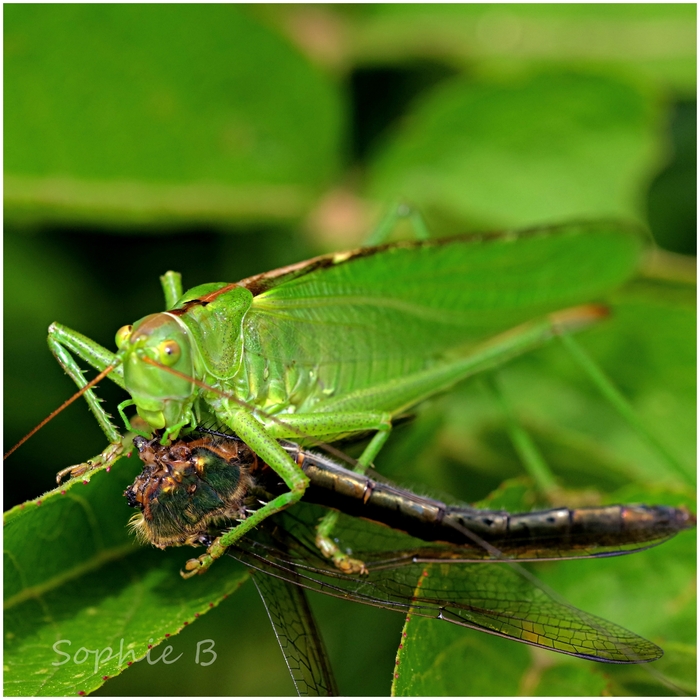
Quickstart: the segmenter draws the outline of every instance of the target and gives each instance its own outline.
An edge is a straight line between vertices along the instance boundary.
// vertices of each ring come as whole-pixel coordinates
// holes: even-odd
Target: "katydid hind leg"
[[[390,411],[395,415],[433,394],[473,375],[497,367],[516,356],[543,345],[555,335],[584,327],[600,316],[586,306],[551,315],[539,321],[531,322],[500,336],[463,357],[417,374],[399,379],[369,390],[344,397],[337,407],[360,409],[364,405],[370,405]],[[556,487],[555,480],[531,439],[508,408],[505,397],[494,384],[494,391],[509,419],[509,431],[516,447],[536,482],[544,492],[551,493]],[[341,551],[332,536],[337,514],[331,513],[323,518],[317,529],[316,544],[325,556],[333,560],[338,568],[356,573],[363,570],[363,564]],[[388,437],[388,431],[376,433],[358,461],[358,471],[364,471],[373,461]]]
[[[406,203],[400,202],[394,204],[381,220],[374,230],[367,238],[364,243],[365,246],[371,246],[380,245],[386,242],[397,225],[399,221],[406,219],[410,222],[414,235],[417,240],[428,240],[431,236],[428,228],[423,218],[417,209],[415,209]]]
[[[345,573],[358,573],[362,574],[367,572],[364,562],[351,556],[340,548],[333,537],[333,532],[337,523],[339,512],[330,510],[321,520],[316,528],[315,543],[323,556],[333,561],[336,568]],[[388,428],[378,430],[367,445],[358,459],[353,471],[363,474],[372,464],[389,437],[391,428],[390,423]]]
[[[389,412],[357,409],[352,411],[332,411],[309,413],[285,414],[283,420],[269,419],[265,422],[265,428],[268,435],[277,439],[292,439],[297,441],[309,438],[324,438],[328,436],[343,435],[368,431],[377,431],[387,433],[391,430],[391,416]],[[369,452],[366,457],[369,461],[364,466],[365,470],[383,444],[382,441],[378,446],[371,448],[374,452]]]
[[[598,318],[588,314],[589,307],[579,308],[557,313],[522,325],[498,336],[477,347],[471,348],[463,354],[447,359],[428,368],[390,381],[325,401],[319,415],[360,413],[364,411],[387,411],[392,418],[400,415],[424,400],[450,388],[459,382],[487,370],[492,370],[521,355],[544,345],[556,335],[578,329]]]

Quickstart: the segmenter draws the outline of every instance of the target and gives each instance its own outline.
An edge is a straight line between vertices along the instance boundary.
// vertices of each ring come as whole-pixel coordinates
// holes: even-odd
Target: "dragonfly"
[[[337,693],[325,650],[303,594],[304,589],[408,614],[431,617],[546,649],[595,661],[624,664],[654,661],[664,653],[658,646],[614,624],[575,608],[548,589],[518,564],[538,560],[608,557],[643,551],[695,526],[695,518],[686,508],[618,505],[572,509],[557,508],[518,514],[450,505],[348,469],[324,455],[284,441],[280,444],[308,477],[310,484],[300,504],[275,516],[231,547],[227,554],[249,567],[268,612],[297,690],[301,695],[331,695]],[[249,517],[256,506],[284,490],[284,481],[237,436],[204,427],[164,446],[158,438],[134,438],[144,469],[125,492],[129,505],[139,509],[131,524],[140,541],[160,547],[208,544],[222,528]],[[321,554],[315,525],[327,507],[343,512],[342,543],[364,562],[360,573],[341,572]]]
[[[89,469],[110,467],[129,447],[94,393],[92,385],[106,376],[127,390],[130,396],[118,409],[128,431],[133,426],[124,409],[134,405],[148,437],[157,429],[166,443],[185,431],[212,420],[234,432],[281,477],[287,488],[234,528],[213,541],[203,555],[186,563],[187,576],[202,573],[234,543],[269,517],[300,501],[309,486],[308,478],[279,443],[279,439],[326,443],[370,431],[374,435],[357,461],[356,470],[368,469],[386,443],[394,422],[411,412],[416,405],[469,377],[489,371],[558,337],[564,338],[605,318],[607,309],[596,302],[634,274],[644,247],[644,236],[634,227],[611,221],[568,224],[499,233],[387,243],[319,257],[231,283],[208,283],[183,293],[180,275],[171,271],[161,278],[167,311],[150,315],[116,332],[116,354],[75,331],[54,322],[49,329],[49,346],[63,368],[79,387],[110,443],[99,456],[58,475],[79,476]],[[319,543],[338,568],[353,571],[360,565],[333,545],[334,515],[319,525]],[[75,356],[101,372],[91,383],[86,382]],[[384,225],[374,242],[381,240],[390,227]]]

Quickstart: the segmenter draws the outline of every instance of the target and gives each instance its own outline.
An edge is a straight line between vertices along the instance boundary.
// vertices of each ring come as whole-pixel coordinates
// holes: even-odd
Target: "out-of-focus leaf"
[[[610,4],[605,6],[590,4],[511,4],[399,5],[382,4],[365,7],[352,15],[348,52],[359,62],[367,64],[409,62],[420,58],[444,61],[456,66],[489,74],[521,71],[545,65],[584,66],[620,73],[636,74],[690,96],[696,93],[696,7],[691,4]]]
[[[631,482],[640,484],[685,483],[693,479],[696,449],[695,364],[696,319],[693,286],[658,282],[638,282],[617,294],[612,302],[610,319],[578,336],[577,340],[600,365],[653,433],[680,462],[685,476],[678,475],[621,417],[592,384],[559,342],[509,364],[499,372],[503,388],[514,405],[518,416],[531,433],[557,476],[569,487],[614,489]],[[523,472],[504,432],[495,400],[475,384],[466,384],[446,400],[448,416],[442,442],[447,454],[478,471],[493,470],[502,480]]]
[[[640,217],[641,194],[661,159],[658,112],[653,98],[630,83],[602,77],[574,74],[543,74],[523,82],[506,84],[478,84],[456,81],[439,88],[427,97],[378,153],[370,168],[370,194],[381,199],[405,198],[424,209],[429,209],[455,220],[470,222],[471,228],[523,226],[548,221],[609,216]]]
[[[5,214],[14,219],[112,222],[123,226],[134,222],[274,220],[293,218],[303,213],[318,188],[327,182],[337,168],[342,117],[338,90],[288,44],[235,5],[155,5],[15,5],[5,10]]]
[[[697,251],[697,108],[695,102],[683,102],[676,105],[671,117],[670,128],[674,155],[673,159],[651,184],[648,193],[648,217],[651,230],[657,243],[665,249],[678,253],[695,256]]]
[[[72,695],[89,693],[149,653],[158,659],[167,649],[154,649],[168,637],[172,637],[239,587],[246,575],[242,568],[227,560],[213,575],[185,582],[178,574],[187,554],[177,548],[165,554],[134,547],[125,527],[129,512],[122,496],[124,476],[136,465],[121,460],[111,474],[100,470],[85,486],[75,480],[37,500],[18,506],[4,515],[5,695]]]
[[[696,686],[696,673],[697,663],[695,646],[672,644],[666,646],[666,655],[651,666],[643,666],[620,668],[608,674],[609,684],[605,694],[621,696],[673,696],[677,697],[697,695]]]

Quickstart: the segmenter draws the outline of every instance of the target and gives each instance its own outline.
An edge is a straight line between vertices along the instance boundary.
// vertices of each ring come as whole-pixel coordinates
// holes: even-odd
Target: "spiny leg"
[[[130,456],[133,445],[133,438],[137,433],[131,432],[127,432],[124,436],[120,436],[119,441],[114,443],[110,443],[100,454],[82,463],[65,468],[56,473],[56,482],[60,484],[66,477],[71,478],[82,477],[87,473],[99,468],[106,468],[108,471],[120,458],[126,454]]]
[[[372,463],[388,439],[391,429],[391,415],[387,413],[358,411],[354,412],[321,413],[310,416],[299,414],[285,417],[285,424],[268,423],[268,430],[278,438],[297,438],[301,435],[320,436],[345,432],[358,432],[369,430],[377,431],[363,451],[352,471],[363,474]],[[345,573],[367,573],[364,563],[341,551],[332,537],[332,532],[339,516],[336,511],[330,511],[317,526],[315,542],[324,557],[332,560],[337,569]]]
[[[115,354],[81,334],[55,322],[49,327],[48,342],[50,350],[61,366],[81,390],[88,384],[82,370],[71,353],[75,353],[80,358],[99,371],[119,364],[119,359]],[[67,475],[73,477],[82,475],[87,471],[101,466],[110,467],[128,449],[121,434],[110,420],[110,415],[101,407],[101,401],[91,388],[83,393],[89,407],[110,443],[102,453],[84,463],[66,468],[57,474],[58,484]],[[122,367],[117,367],[107,376],[123,388],[124,384]]]
[[[316,528],[315,544],[325,557],[332,560],[337,569],[345,573],[368,573],[363,561],[354,558],[342,551],[332,536],[333,531],[337,523],[339,515],[339,511],[329,511],[321,520]],[[374,461],[379,452],[386,442],[390,434],[390,428],[377,432],[370,441],[361,454],[353,470],[358,473],[364,474],[366,470]]]
[[[290,491],[275,498],[231,530],[216,538],[208,548],[206,553],[198,558],[189,560],[185,565],[186,571],[180,574],[185,578],[189,578],[196,574],[205,572],[214,561],[225,553],[226,549],[267,518],[300,500],[309,484],[309,480],[300,468],[280,445],[250,413],[240,409],[225,418],[225,423],[265,462],[284,480]]]
[[[108,376],[121,387],[125,388],[122,368],[117,355],[83,335],[58,323],[54,323],[49,327],[48,342],[50,350],[64,370],[81,390],[87,384],[82,370],[70,353],[75,353],[78,357],[100,371],[110,366],[116,367]],[[63,469],[56,476],[58,484],[67,476],[72,478],[84,475],[88,471],[101,466],[108,467],[115,463],[124,452],[130,449],[132,435],[122,436],[112,423],[109,414],[101,407],[101,401],[91,388],[83,394],[89,407],[110,443],[101,454],[83,463]],[[182,295],[181,274],[169,270],[160,278],[165,298],[166,309],[172,308]],[[124,406],[133,404],[133,400],[119,404],[119,411],[123,418],[128,431],[132,432],[129,422],[123,412]],[[139,430],[134,430],[134,434],[142,434]]]

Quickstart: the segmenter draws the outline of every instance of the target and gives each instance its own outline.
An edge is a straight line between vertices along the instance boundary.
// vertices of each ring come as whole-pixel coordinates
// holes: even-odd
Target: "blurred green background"
[[[163,307],[158,276],[170,268],[182,272],[185,286],[237,279],[325,252],[357,246],[392,203],[406,200],[421,211],[435,235],[613,216],[645,223],[662,251],[645,276],[613,299],[614,322],[586,337],[587,346],[692,475],[695,452],[695,362],[694,259],[696,223],[696,6],[645,5],[423,5],[307,6],[5,5],[4,134],[5,446],[13,444],[75,390],[45,347],[47,325],[58,320],[112,349],[117,328]],[[692,500],[692,490],[638,439],[594,393],[556,346],[516,363],[504,373],[505,387],[573,500]],[[550,565],[537,572],[573,602],[662,643],[668,654],[654,668],[686,692],[694,692],[694,552],[690,536],[635,559]],[[396,430],[380,467],[395,479],[442,496],[474,502],[523,470],[503,435],[502,418],[477,383],[427,406],[414,423]],[[138,665],[102,688],[111,695],[276,695],[294,691],[256,591],[248,585],[177,638],[183,647],[206,637],[216,639],[219,661],[212,667]],[[643,669],[615,669],[536,654],[516,644],[457,628],[458,659],[443,686],[414,686],[416,694],[666,694],[672,691]],[[396,614],[313,598],[343,694],[388,694],[402,619]],[[52,489],[54,472],[100,452],[106,441],[81,401],[68,409],[6,461],[5,508]],[[99,392],[113,407],[121,395],[105,382]],[[494,668],[482,678],[468,678],[468,668]]]

